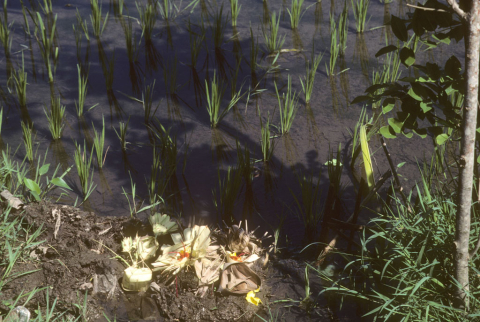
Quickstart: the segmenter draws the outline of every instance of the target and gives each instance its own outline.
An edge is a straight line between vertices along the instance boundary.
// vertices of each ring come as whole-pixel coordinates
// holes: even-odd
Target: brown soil
[[[67,311],[67,316],[75,317],[81,314],[78,304],[82,305],[87,294],[87,310],[84,317],[90,321],[105,321],[105,315],[118,321],[141,320],[173,321],[261,321],[259,315],[267,320],[278,315],[278,320],[293,321],[327,321],[338,320],[337,315],[328,308],[326,301],[313,296],[314,301],[309,303],[299,303],[305,297],[304,284],[305,264],[298,260],[273,258],[265,269],[254,267],[257,273],[263,280],[262,290],[257,294],[265,305],[255,306],[247,302],[244,296],[221,296],[212,289],[204,298],[195,297],[194,293],[197,282],[195,274],[191,271],[180,273],[174,283],[167,286],[156,276],[156,282],[159,288],[139,293],[127,293],[122,290],[119,283],[124,267],[107,247],[119,255],[121,251],[120,242],[124,236],[140,235],[148,233],[148,228],[139,220],[134,218],[98,217],[92,212],[87,212],[74,207],[46,202],[27,204],[25,211],[15,215],[24,217],[24,223],[34,229],[41,226],[43,231],[39,239],[45,241],[30,252],[30,260],[16,263],[13,273],[20,272],[35,271],[8,283],[0,295],[0,316],[9,312],[5,301],[15,299],[21,294],[37,288],[47,287],[51,307],[53,300],[57,299],[56,305],[58,309]],[[36,294],[25,306],[33,313],[40,307],[44,310],[47,306],[46,297],[46,290]],[[311,276],[311,289],[313,295],[318,294],[321,288],[320,282]],[[24,297],[17,305],[25,303]],[[60,219],[54,214],[60,211]],[[350,320],[345,317],[341,321]]]

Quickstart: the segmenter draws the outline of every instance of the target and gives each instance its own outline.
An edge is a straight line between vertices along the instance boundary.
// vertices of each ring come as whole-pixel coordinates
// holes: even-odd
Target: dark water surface
[[[39,156],[49,150],[47,158],[52,165],[60,164],[63,170],[74,164],[74,142],[92,144],[93,132],[92,123],[99,132],[105,117],[106,132],[105,147],[109,147],[104,167],[94,171],[95,191],[83,206],[102,215],[129,216],[129,207],[122,188],[131,193],[131,178],[136,184],[137,203],[148,204],[147,182],[150,178],[153,155],[152,141],[144,121],[144,112],[141,104],[128,97],[142,98],[143,89],[154,82],[154,106],[159,106],[155,116],[176,140],[178,148],[177,171],[170,177],[164,196],[169,213],[210,223],[219,222],[214,204],[212,189],[219,190],[219,178],[225,178],[228,166],[237,165],[237,143],[249,150],[252,161],[261,158],[259,112],[264,121],[270,114],[271,124],[278,126],[280,121],[274,81],[282,91],[286,89],[287,76],[291,75],[294,89],[300,96],[299,109],[289,134],[276,137],[273,159],[267,166],[260,162],[254,163],[251,187],[244,183],[236,201],[233,215],[237,220],[248,219],[250,228],[261,224],[265,229],[278,225],[280,216],[286,215],[283,233],[298,245],[304,234],[302,222],[292,213],[295,208],[292,192],[298,196],[300,192],[293,168],[321,177],[321,185],[326,195],[328,184],[326,163],[330,148],[335,150],[340,142],[343,149],[351,144],[351,134],[360,114],[361,106],[348,104],[371,84],[372,72],[384,62],[373,57],[385,44],[385,35],[392,35],[388,22],[391,13],[401,17],[411,10],[403,0],[387,4],[374,1],[370,3],[367,31],[362,35],[356,33],[354,16],[350,7],[347,50],[344,57],[339,58],[337,71],[349,69],[330,79],[324,70],[330,55],[330,12],[338,17],[343,8],[343,1],[305,1],[304,8],[308,8],[301,21],[298,31],[291,31],[287,9],[291,2],[253,0],[243,1],[236,29],[231,28],[229,1],[200,1],[167,23],[159,16],[155,25],[152,45],[146,47],[144,38],[139,46],[138,61],[131,67],[129,63],[121,20],[131,17],[133,32],[139,42],[141,34],[137,9],[132,1],[125,1],[124,17],[115,14],[114,6],[118,1],[103,1],[102,14],[109,12],[108,24],[99,39],[93,35],[90,17],[91,9],[88,1],[53,1],[53,13],[57,18],[56,44],[59,52],[54,84],[50,87],[37,41],[23,31],[24,22],[20,2],[11,0],[8,4],[8,20],[12,25],[11,63],[15,69],[20,68],[23,52],[28,76],[27,95],[27,109],[22,113],[12,86],[7,85],[8,65],[2,49],[0,85],[3,92],[4,119],[1,139],[14,150],[19,146],[16,158],[22,160],[26,152],[22,143],[21,119],[33,121]],[[211,129],[206,108],[205,81],[217,73],[227,87],[224,98],[224,105],[228,104],[232,81],[239,65],[236,88],[245,91],[254,86],[250,66],[251,41],[250,27],[259,46],[256,74],[259,89],[266,89],[261,94],[242,98],[216,129]],[[400,171],[410,188],[418,177],[417,164],[432,148],[431,137],[424,140],[400,138],[389,142],[391,154],[396,164],[407,162]],[[276,63],[277,73],[265,75],[265,68],[271,64],[273,57],[266,56],[262,30],[265,14],[281,11],[280,35],[286,35],[283,49],[297,49],[280,55]],[[43,107],[49,108],[52,89],[66,107],[66,123],[61,140],[52,141]],[[299,79],[305,75],[305,62],[309,57],[314,42],[316,54],[325,53],[317,72],[312,101],[306,106]],[[79,60],[90,69],[84,119],[77,118],[74,100],[78,99],[77,66]],[[461,57],[463,44],[437,49],[434,53],[418,51],[416,60],[444,62],[453,52]],[[355,195],[351,181],[351,171],[345,167],[343,178],[345,189],[343,195],[345,215],[353,209]],[[213,41],[214,17],[223,3],[224,33],[221,46],[216,49]],[[72,24],[78,31],[76,8],[91,32],[89,42],[82,33],[81,48],[78,55]],[[69,198],[62,198],[61,202],[73,204],[77,196],[82,199],[81,188],[74,166],[67,177],[68,184],[74,189]],[[371,143],[377,177],[388,169],[378,142],[374,139]],[[194,33],[202,39],[203,29],[205,34],[200,46],[195,73],[191,66],[190,39]],[[127,150],[123,151],[114,130],[128,120],[129,124],[127,135]],[[113,62],[113,84],[108,91],[104,71],[109,69],[109,62]],[[345,150],[344,163],[348,164],[351,154]],[[181,9],[190,3],[175,1]],[[24,0],[25,6],[34,12],[30,2]],[[34,24],[29,17],[30,28],[33,36]],[[86,112],[94,103],[99,105]],[[49,19],[42,13],[44,21]]]

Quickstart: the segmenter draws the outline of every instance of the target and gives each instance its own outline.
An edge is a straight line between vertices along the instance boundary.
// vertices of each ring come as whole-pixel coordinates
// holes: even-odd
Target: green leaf
[[[401,168],[402,167],[406,164],[406,162],[402,162],[397,165],[397,169]]]
[[[34,191],[30,191],[30,193],[34,196],[37,201],[40,201],[41,200],[39,195],[38,193]]]
[[[423,101],[423,98],[416,94],[412,86],[407,93],[410,96],[414,99],[418,101]]]
[[[436,144],[441,145],[442,145],[448,140],[449,136],[447,134],[443,133],[435,137]]]
[[[409,139],[413,137],[413,133],[411,132],[407,133],[403,132],[403,135],[408,138],[409,138]]]
[[[72,190],[65,181],[61,178],[52,178],[51,183],[57,186],[68,189],[68,190]]]
[[[48,171],[50,164],[46,164],[42,166],[39,170],[39,174],[42,175],[43,175],[48,172]]]
[[[388,46],[381,48],[375,55],[375,57],[379,57],[380,56],[396,50],[399,49],[396,46],[392,45],[388,45]]]
[[[433,108],[426,103],[422,102],[421,101],[420,106],[421,108],[424,113],[426,113],[432,109]]]
[[[387,138],[391,139],[396,138],[395,132],[393,131],[389,125],[388,125],[381,127],[379,130],[382,135],[386,138]]]
[[[391,17],[391,24],[392,30],[396,37],[400,40],[404,42],[408,42],[408,32],[403,20],[393,15]]]
[[[410,67],[411,65],[415,63],[415,54],[413,50],[407,47],[403,47],[400,51],[400,57],[401,61],[406,67]]]
[[[41,195],[41,190],[37,183],[34,181],[30,179],[26,178],[24,178],[24,183],[25,185],[30,191],[35,192],[39,195],[40,193]]]
[[[395,99],[391,97],[385,99],[382,104],[382,112],[385,114],[389,112],[394,108],[395,104]]]
[[[428,133],[427,134],[427,130],[424,128],[420,128],[422,129],[413,129],[413,132],[422,138],[426,138]]]
[[[389,117],[388,122],[392,128],[397,134],[400,133],[403,126],[403,122],[400,121],[395,119],[396,118],[390,118]]]

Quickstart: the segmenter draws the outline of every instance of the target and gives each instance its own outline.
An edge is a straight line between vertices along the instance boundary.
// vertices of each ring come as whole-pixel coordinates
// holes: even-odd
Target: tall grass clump
[[[59,47],[54,47],[54,43],[55,31],[56,27],[57,15],[55,15],[51,28],[46,28],[40,14],[37,11],[37,15],[39,27],[39,32],[40,36],[36,35],[37,42],[40,50],[40,52],[46,67],[50,83],[54,82],[53,81],[56,65],[58,58],[58,53]]]
[[[306,60],[305,66],[306,70],[306,74],[304,77],[304,81],[300,78],[301,85],[305,96],[306,103],[309,103],[313,92],[313,88],[316,74],[318,67],[323,57],[323,53],[319,54],[315,57],[315,47],[313,44],[311,56],[311,61]]]
[[[81,146],[75,142],[75,147],[74,158],[75,164],[80,182],[81,187],[84,198],[83,201],[87,200],[95,188],[93,180],[93,174],[94,172],[92,168],[93,152],[93,146],[90,152],[88,157],[87,152],[87,148],[85,142],[84,143],[83,151]]]
[[[296,92],[292,92],[291,82],[291,78],[289,74],[287,84],[287,91],[281,95],[279,93],[276,82],[274,84],[278,101],[279,110],[280,116],[280,132],[282,135],[288,133],[292,126],[295,117],[298,110],[298,96]]]
[[[97,162],[98,167],[99,169],[103,168],[104,162],[105,164],[106,152],[104,156],[104,152],[105,132],[105,124],[103,116],[102,119],[102,131],[101,133],[97,132],[92,122],[92,124],[94,132],[94,146]]]
[[[365,29],[366,21],[368,10],[370,0],[351,0],[352,2],[353,11],[356,22],[356,28],[358,33],[363,33]]]
[[[222,99],[225,91],[225,87],[221,85],[215,71],[212,80],[211,78],[210,85],[205,79],[205,92],[207,100],[206,108],[209,115],[210,120],[210,124],[212,128],[216,128],[219,123],[235,105],[240,99],[242,95],[240,94],[241,90],[235,92],[228,105],[221,112]]]
[[[288,13],[290,17],[290,20],[291,28],[295,30],[298,26],[301,19],[303,15],[306,11],[305,10],[302,14],[302,7],[304,0],[292,0],[291,5],[291,10],[287,8]]]
[[[22,67],[17,70],[12,72],[12,76],[11,76],[14,84],[15,92],[16,92],[20,107],[26,107],[27,97],[26,93],[27,79],[27,73],[25,72],[24,65],[24,56],[22,51]]]
[[[33,125],[29,125],[27,122],[27,124],[22,121],[21,122],[22,132],[22,136],[26,152],[26,156],[29,161],[33,162],[34,155],[33,148],[34,141],[33,132]]]
[[[262,24],[262,32],[264,39],[266,48],[268,54],[270,54],[280,51],[285,41],[285,35],[278,37],[280,18],[280,13],[278,16],[278,20],[276,12],[273,12],[270,18],[268,26],[269,26],[268,32]]]
[[[108,20],[109,13],[108,11],[104,19],[102,16],[102,5],[101,3],[99,4],[98,0],[90,0],[91,13],[90,17],[92,25],[93,32],[96,37],[100,37],[102,34],[107,24]]]
[[[455,225],[457,208],[455,195],[449,191],[448,187],[434,184],[427,178],[429,174],[423,173],[421,182],[415,186],[405,202],[393,194],[392,203],[384,205],[383,209],[369,224],[367,230],[363,230],[360,237],[360,249],[358,255],[346,255],[347,262],[341,278],[335,280],[317,271],[322,277],[333,283],[332,287],[326,288],[325,292],[338,294],[344,297],[353,297],[362,301],[363,315],[368,315],[375,320],[390,321],[410,320],[415,321],[460,321],[475,320],[475,313],[469,315],[464,310],[453,308],[453,290],[458,284],[454,279],[454,260],[453,253],[455,233]],[[480,308],[478,297],[480,277],[479,270],[480,260],[478,253],[469,260],[469,270],[471,274],[470,288],[467,294],[471,312],[478,312]],[[472,206],[472,220],[470,244],[472,248],[478,238],[479,216],[475,206]]]
[[[231,19],[232,27],[236,27],[237,23],[237,19],[239,15],[239,13],[241,9],[241,4],[239,7],[238,0],[230,0],[231,14]]]
[[[60,98],[59,96],[56,100],[53,96],[51,99],[50,109],[48,112],[44,109],[45,114],[47,117],[48,123],[48,127],[51,133],[54,140],[60,139],[63,131],[65,118],[65,106],[61,104]]]

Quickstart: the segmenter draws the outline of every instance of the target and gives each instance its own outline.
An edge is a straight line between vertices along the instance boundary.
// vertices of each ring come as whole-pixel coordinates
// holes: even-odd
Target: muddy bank
[[[345,314],[339,314],[334,303],[316,295],[322,288],[319,278],[310,274],[311,301],[302,301],[305,297],[304,281],[305,263],[291,254],[288,259],[272,255],[265,269],[258,264],[252,268],[262,278],[262,289],[257,295],[263,302],[258,307],[247,302],[244,296],[222,296],[216,292],[216,285],[209,290],[204,298],[195,296],[198,281],[193,269],[180,273],[175,281],[169,285],[165,285],[159,275],[154,277],[154,283],[147,292],[124,292],[119,285],[124,267],[113,253],[121,254],[121,240],[126,236],[148,234],[150,227],[135,218],[104,217],[69,206],[42,201],[25,206],[25,210],[12,215],[24,217],[24,226],[33,229],[41,227],[43,231],[38,240],[44,242],[27,251],[29,260],[16,263],[12,273],[33,271],[8,283],[0,295],[0,314],[4,315],[9,311],[8,302],[36,288],[45,288],[37,293],[24,305],[33,313],[40,307],[43,311],[47,305],[46,295],[48,286],[49,306],[57,298],[56,308],[65,312],[67,317],[77,317],[81,315],[89,321],[106,321],[105,316],[118,321],[139,320],[174,321],[248,321],[268,319],[273,316],[288,321],[316,321],[349,320]],[[25,296],[19,300],[17,305],[25,303]]]

